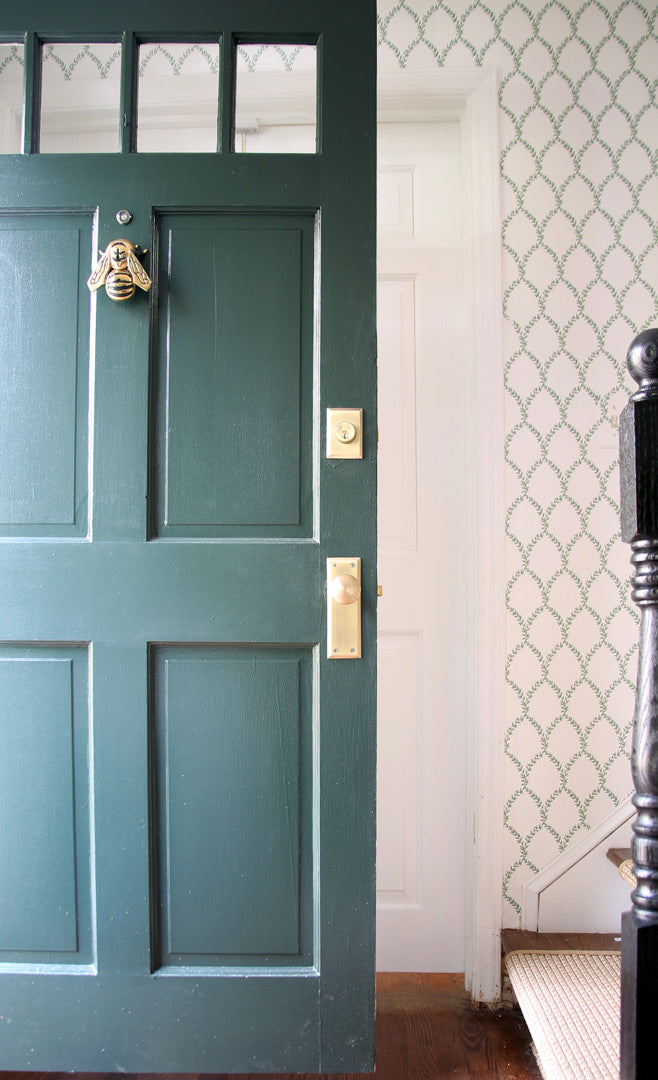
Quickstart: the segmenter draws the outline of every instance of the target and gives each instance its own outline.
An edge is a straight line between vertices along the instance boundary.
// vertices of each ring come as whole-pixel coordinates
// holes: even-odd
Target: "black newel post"
[[[620,456],[622,540],[631,544],[634,572],[632,596],[641,611],[640,640],[632,752],[632,774],[635,787],[634,803],[636,810],[631,851],[638,885],[632,894],[632,910],[623,915],[622,928],[621,1080],[653,1080],[658,1074],[658,328],[636,336],[628,352],[627,365],[639,387],[620,416]]]

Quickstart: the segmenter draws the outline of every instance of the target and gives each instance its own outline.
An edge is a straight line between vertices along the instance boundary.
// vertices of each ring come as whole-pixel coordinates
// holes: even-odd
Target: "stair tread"
[[[620,954],[589,949],[551,951],[534,949],[514,951],[506,957],[507,973],[534,1042],[544,1080],[619,1080]],[[537,937],[603,937],[607,935],[533,935]]]
[[[621,847],[617,848],[611,848],[606,851],[606,857],[618,867],[624,862],[631,858],[631,852],[629,847],[624,848]]]

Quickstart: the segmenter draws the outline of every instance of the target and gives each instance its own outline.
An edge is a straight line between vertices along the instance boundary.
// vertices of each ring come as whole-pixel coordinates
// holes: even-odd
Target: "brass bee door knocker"
[[[136,285],[147,293],[153,283],[137,258],[144,255],[147,251],[123,239],[118,239],[110,242],[104,252],[100,252],[101,258],[87,281],[90,291],[95,291],[104,284],[107,295],[114,301],[125,301],[134,295]]]

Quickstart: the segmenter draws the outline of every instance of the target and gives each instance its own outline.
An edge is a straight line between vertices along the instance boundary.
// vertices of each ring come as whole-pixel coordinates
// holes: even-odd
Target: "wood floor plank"
[[[540,1073],[530,1046],[530,1037],[520,1012],[509,1008],[494,1010],[473,1006],[465,992],[463,974],[406,974],[396,973],[377,975],[376,1069],[375,1080],[521,1080],[540,1080]],[[116,1074],[0,1072],[0,1080],[116,1080]],[[288,1076],[288,1080],[365,1080],[373,1074],[297,1074]],[[216,1074],[212,1080],[286,1080],[283,1075],[276,1077],[259,1074]],[[205,1080],[197,1075],[143,1074],[138,1080]]]

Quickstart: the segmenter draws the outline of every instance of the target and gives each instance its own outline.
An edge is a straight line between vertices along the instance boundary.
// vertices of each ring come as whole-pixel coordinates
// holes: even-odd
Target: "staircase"
[[[621,943],[618,936],[603,934],[567,934],[504,930],[502,936],[504,970],[530,1031],[544,1080],[619,1080],[619,1030]]]
[[[657,1075],[656,1035],[658,1001],[658,327],[636,335],[627,353],[627,368],[638,386],[620,417],[621,540],[631,545],[632,597],[640,611],[640,635],[631,763],[631,772],[635,790],[631,872],[638,879],[631,895],[631,910],[623,914],[621,939],[584,948],[567,939],[561,948],[554,940],[511,943],[506,934],[506,969],[533,1038],[545,1080],[618,1080],[653,1080]],[[627,864],[624,856],[617,865]]]
[[[636,886],[637,882],[632,870],[632,861],[630,848],[612,848],[607,851],[607,857],[618,869],[620,876],[633,890]]]
[[[504,973],[523,1013],[534,1043],[535,1051],[544,1080],[618,1080],[620,1068],[620,1019],[621,937],[609,934],[537,933],[527,931],[505,930],[502,936]],[[626,848],[610,848],[606,854],[630,888],[635,887],[630,850]]]

